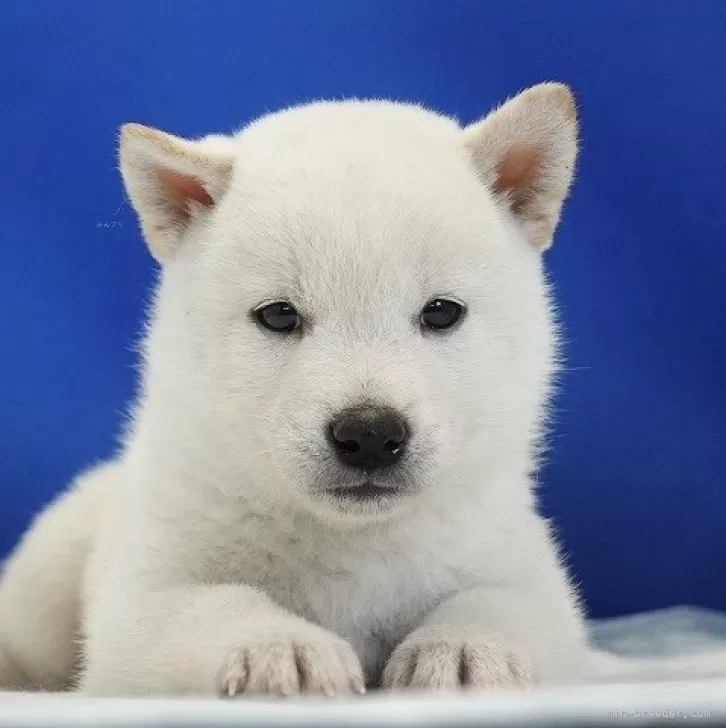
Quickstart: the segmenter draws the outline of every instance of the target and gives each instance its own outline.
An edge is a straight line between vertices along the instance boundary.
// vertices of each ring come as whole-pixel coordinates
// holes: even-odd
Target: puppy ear
[[[189,141],[143,125],[130,123],[121,127],[119,151],[120,169],[128,196],[138,215],[143,233],[152,255],[160,262],[168,260],[191,223],[207,214],[218,203],[228,186],[233,170],[233,154],[229,138],[220,136],[207,137],[198,141]]]
[[[467,145],[480,178],[495,195],[506,203],[514,216],[520,223],[527,237],[536,248],[544,250],[550,247],[561,209],[572,179],[577,153],[577,124],[575,103],[571,92],[567,86],[556,83],[545,83],[530,88],[508,101],[479,122],[470,125],[464,129]]]

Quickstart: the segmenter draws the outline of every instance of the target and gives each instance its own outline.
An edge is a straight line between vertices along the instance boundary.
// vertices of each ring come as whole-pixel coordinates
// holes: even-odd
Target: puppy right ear
[[[186,140],[140,124],[130,123],[121,127],[119,150],[120,169],[128,196],[138,216],[144,237],[153,256],[162,263],[171,257],[187,229],[195,221],[207,215],[223,196],[231,179],[234,163],[231,139],[221,136],[211,136],[198,141]]]

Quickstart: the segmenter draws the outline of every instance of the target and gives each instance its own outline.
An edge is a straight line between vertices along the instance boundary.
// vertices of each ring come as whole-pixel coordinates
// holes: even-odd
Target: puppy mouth
[[[376,502],[393,499],[402,495],[402,488],[395,486],[385,486],[377,484],[369,479],[359,484],[348,486],[340,486],[328,488],[326,492],[338,500],[359,503]]]

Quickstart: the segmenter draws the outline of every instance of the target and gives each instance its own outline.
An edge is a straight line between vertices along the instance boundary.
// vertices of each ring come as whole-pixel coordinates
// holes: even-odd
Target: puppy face
[[[296,505],[326,518],[368,521],[389,517],[439,489],[483,487],[503,469],[527,467],[538,431],[554,357],[554,339],[539,252],[549,241],[570,176],[560,168],[574,161],[574,121],[562,86],[541,87],[539,105],[522,95],[480,124],[462,129],[455,122],[414,107],[376,102],[319,103],[262,119],[235,137],[186,142],[133,127],[122,147],[122,169],[151,248],[165,264],[148,346],[147,389],[149,404],[173,413],[170,426],[191,449],[210,458],[245,492]],[[554,131],[571,136],[570,156],[558,160],[551,116],[559,122]]]

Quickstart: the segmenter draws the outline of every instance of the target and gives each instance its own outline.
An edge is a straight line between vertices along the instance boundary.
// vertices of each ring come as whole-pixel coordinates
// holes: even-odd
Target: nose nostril
[[[361,449],[361,444],[353,440],[336,440],[336,446],[340,452],[344,454],[351,455],[358,453]]]
[[[394,455],[398,454],[403,444],[403,439],[388,439],[384,444],[383,449]]]

